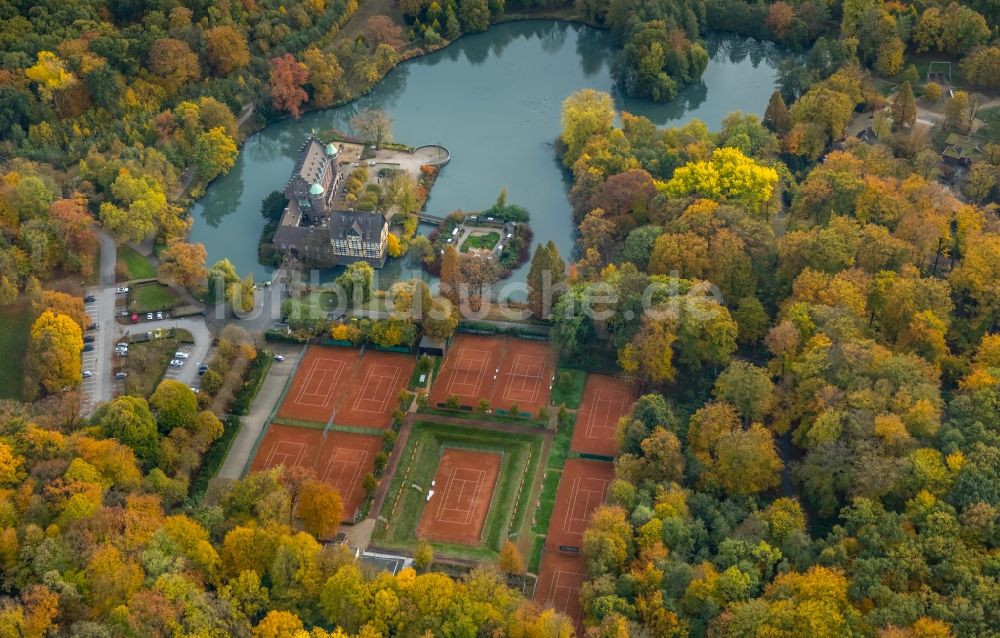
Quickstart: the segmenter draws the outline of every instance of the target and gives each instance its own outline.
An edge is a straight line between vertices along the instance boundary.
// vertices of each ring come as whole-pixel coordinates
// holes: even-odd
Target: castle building
[[[316,137],[310,136],[300,150],[293,170],[283,192],[288,200],[288,204],[273,238],[274,247],[281,253],[294,257],[309,266],[327,267],[365,261],[377,269],[384,265],[387,254],[388,219],[384,214],[340,209],[335,206],[337,192],[344,180],[338,149],[334,144],[323,145]]]

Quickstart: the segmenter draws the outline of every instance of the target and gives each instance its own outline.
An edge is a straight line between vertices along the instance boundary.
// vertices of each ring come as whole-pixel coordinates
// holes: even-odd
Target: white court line
[[[553,579],[550,586],[548,602],[552,604],[558,608],[561,601],[562,612],[567,612],[570,608],[571,602],[576,608],[575,619],[579,622],[582,616],[582,607],[579,602],[579,594],[580,590],[579,581],[580,577],[585,577],[585,574],[561,570],[556,570],[553,574]],[[573,585],[559,585],[560,581],[564,576],[572,578]],[[560,601],[558,594],[559,591],[565,591],[565,597]]]
[[[486,471],[481,469],[456,467],[452,469],[445,491],[434,520],[441,522],[463,524],[470,524],[474,511],[474,505],[477,501],[485,478]],[[455,491],[455,484],[459,485],[457,502],[461,504],[465,491],[466,485],[473,484],[472,497],[465,508],[455,507],[449,507],[448,503]],[[446,512],[453,512],[464,515],[465,521],[454,520],[446,517]],[[457,478],[459,471],[475,473],[476,479]]]
[[[563,531],[568,534],[581,536],[590,520],[592,512],[603,500],[606,493],[608,481],[604,479],[577,476],[573,481],[569,507],[564,518]],[[583,480],[600,482],[601,487],[597,490],[579,487]],[[582,518],[577,516],[578,498],[580,494],[586,494],[586,499],[583,504],[584,510]],[[575,531],[572,527],[574,523],[582,523],[582,529]],[[595,493],[598,499],[591,505],[591,498]]]
[[[477,397],[485,375],[483,373],[487,365],[489,358],[489,352],[485,351],[467,349],[461,351],[461,355],[456,360],[456,367],[449,382],[447,393],[451,395],[470,397]],[[467,361],[479,364],[478,368],[475,372],[475,383],[468,381],[469,375],[473,373],[471,367],[467,369],[459,367],[459,363]],[[457,383],[460,385],[474,388],[471,393],[463,392],[458,392],[454,390],[459,372],[464,375],[465,380]],[[474,353],[481,356],[477,359],[465,355]]]
[[[327,407],[336,390],[336,386],[342,372],[344,365],[342,361],[325,359],[315,359],[312,363],[304,381],[295,398],[295,404],[313,407]],[[326,383],[326,392],[307,392],[308,388],[313,387],[318,376],[317,390],[321,390]],[[321,363],[329,363],[336,365],[331,368],[318,368]],[[322,399],[319,404],[310,400],[304,400],[307,396]],[[330,372],[334,378],[327,384]]]
[[[536,402],[541,385],[542,375],[544,368],[542,357],[536,355],[518,354],[508,374],[508,382],[504,392],[504,398],[511,401]],[[512,394],[522,392],[529,392],[527,385],[528,380],[532,380],[533,384],[530,390],[530,398],[523,395],[512,396]],[[520,388],[514,388],[515,379],[519,381]]]
[[[607,438],[608,433],[598,434],[594,434],[595,430],[611,430],[612,435],[617,428],[617,419],[613,423],[609,423],[608,416],[614,413],[612,409],[616,406],[621,406],[623,409],[627,400],[626,393],[618,390],[612,390],[600,389],[595,399],[593,408],[590,415],[586,432],[586,438]],[[607,406],[602,419],[603,424],[597,425],[596,418],[601,405]],[[615,398],[608,399],[605,395],[610,395]],[[619,412],[625,412],[622,408]]]
[[[401,369],[400,367],[386,364],[373,364],[368,370],[360,392],[352,409],[358,412],[363,412],[371,414],[384,414],[389,400],[392,398],[392,390],[396,385]],[[373,397],[378,396],[378,390],[382,388],[385,379],[389,379],[388,390],[381,400]],[[380,367],[393,370],[392,376],[375,373],[375,369]],[[359,407],[363,401],[374,403],[379,406],[377,410]],[[379,379],[374,387],[376,392],[371,394],[367,391],[371,386],[373,377]]]
[[[299,465],[306,452],[306,444],[302,442],[279,440],[274,443],[265,459],[265,468],[271,468],[280,465],[287,467],[294,467]],[[282,446],[290,447],[291,451],[279,451]],[[283,459],[279,462],[274,462],[275,457],[279,457]],[[294,457],[294,463],[286,463],[286,461]]]
[[[326,470],[323,477],[323,481],[331,484],[341,492],[341,496],[344,501],[350,498],[363,469],[368,456],[368,451],[351,448],[336,448],[333,456],[328,459]],[[352,462],[354,468],[346,489],[341,489],[340,484],[346,473],[341,467],[349,467]],[[335,470],[335,464],[339,462],[343,463],[338,468],[337,477],[333,482],[329,481]],[[355,457],[351,459],[341,459],[341,453],[354,453]]]

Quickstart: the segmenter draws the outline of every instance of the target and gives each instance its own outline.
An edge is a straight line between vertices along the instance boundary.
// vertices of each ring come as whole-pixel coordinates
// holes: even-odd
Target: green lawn
[[[986,124],[979,133],[984,137],[992,141],[1000,141],[1000,107],[991,107],[993,108],[984,109],[979,112],[978,117]]]
[[[379,546],[392,549],[409,549],[414,545],[416,529],[426,504],[424,488],[418,489],[412,485],[428,486],[436,473],[442,451],[445,447],[500,452],[503,456],[491,508],[487,516],[480,545],[472,546],[433,542],[433,547],[438,555],[477,560],[495,560],[502,544],[511,532],[520,528],[529,507],[530,484],[541,455],[542,441],[540,437],[428,423],[416,423],[402,455],[402,460],[392,479],[382,516],[387,521],[376,526],[373,542]]]
[[[571,442],[575,425],[576,417],[574,413],[568,413],[568,422],[564,424],[559,424],[556,435],[553,440],[546,466],[548,468],[561,470],[565,462],[569,455]]]
[[[562,474],[562,470],[547,469],[539,496],[539,505],[537,509],[533,520],[532,531],[537,534],[545,535],[548,530],[557,490],[560,479]]]
[[[164,339],[130,344],[128,355],[125,359],[125,370],[127,374],[125,382],[125,390],[126,394],[145,398],[150,396],[165,374],[169,363],[180,344],[177,339],[168,338]]]
[[[529,566],[533,565],[536,574],[541,552],[539,543],[543,542],[549,527],[556,494],[564,465],[569,453],[575,422],[575,415],[570,414],[568,419],[565,423],[560,425],[552,444],[547,462],[545,475],[538,499],[538,505],[534,515],[531,531],[535,536],[532,553],[529,557]]]
[[[127,245],[118,247],[117,256],[118,263],[128,274],[129,279],[143,279],[152,278],[157,276],[156,270],[147,258]]]
[[[564,405],[570,409],[578,409],[582,401],[583,392],[587,374],[583,370],[566,368],[558,368],[552,390],[551,401],[553,405]]]
[[[468,237],[463,243],[460,250],[463,252],[474,249],[481,249],[492,250],[500,240],[500,234],[496,232],[490,232],[486,234],[474,234]]]
[[[28,344],[31,319],[31,310],[26,298],[13,304],[0,307],[0,359],[5,363],[0,368],[0,398],[20,400],[23,398],[25,356]]]
[[[135,287],[129,292],[129,308],[132,312],[145,313],[171,309],[182,304],[183,300],[168,286],[156,282]]]

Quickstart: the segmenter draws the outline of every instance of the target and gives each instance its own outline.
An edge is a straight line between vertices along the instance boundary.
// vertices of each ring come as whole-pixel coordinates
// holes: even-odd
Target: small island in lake
[[[292,174],[282,193],[287,201],[272,239],[274,252],[310,267],[330,267],[363,261],[375,268],[381,268],[388,257],[398,257],[405,253],[419,221],[418,212],[426,200],[428,189],[439,167],[448,161],[448,150],[437,146],[379,148],[349,141],[323,143],[319,137],[311,135],[300,149]],[[392,225],[397,226],[397,233],[389,232]]]

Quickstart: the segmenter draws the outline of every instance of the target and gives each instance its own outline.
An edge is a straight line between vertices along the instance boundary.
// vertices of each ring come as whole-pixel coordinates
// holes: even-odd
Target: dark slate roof
[[[310,136],[300,149],[292,175],[292,179],[299,176],[308,183],[314,183],[318,181],[324,166],[328,159],[325,153],[324,148],[320,141],[314,136]]]
[[[358,235],[365,241],[376,241],[380,238],[383,228],[389,223],[384,214],[359,211],[334,211],[330,214],[329,223],[329,230],[331,237],[343,238],[350,234]]]

